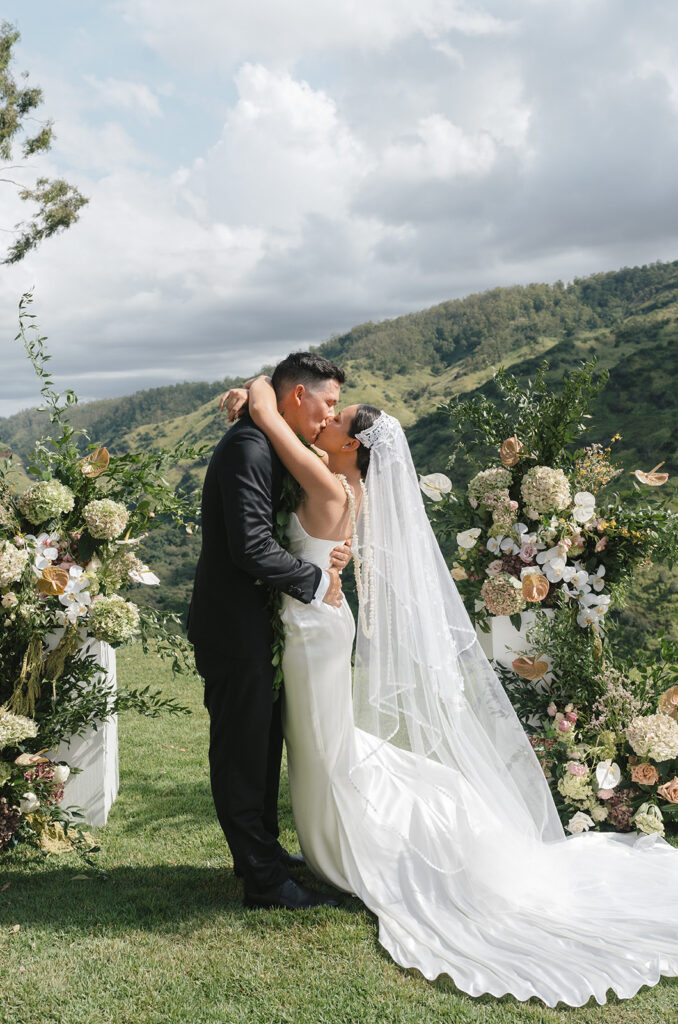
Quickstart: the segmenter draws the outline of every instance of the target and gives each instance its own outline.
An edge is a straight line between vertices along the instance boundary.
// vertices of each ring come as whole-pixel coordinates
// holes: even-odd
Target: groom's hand
[[[330,577],[330,583],[322,602],[338,608],[343,601],[343,594],[341,586],[341,581],[337,569],[331,568],[327,571]]]
[[[340,572],[348,565],[352,556],[351,545],[351,539],[347,539],[344,543],[333,548],[330,554],[330,566]]]

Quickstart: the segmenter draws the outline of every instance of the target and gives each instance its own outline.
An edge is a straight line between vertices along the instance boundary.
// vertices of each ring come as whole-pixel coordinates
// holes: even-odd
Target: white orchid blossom
[[[62,615],[68,622],[73,623],[81,616],[88,614],[92,601],[89,591],[89,582],[87,578],[82,579],[83,569],[79,566],[72,566],[69,573],[70,578],[64,593],[59,596],[58,601],[67,609]]]
[[[536,557],[537,563],[542,566],[543,573],[551,583],[559,582],[563,577],[568,575],[566,564],[566,560],[563,555],[559,546],[555,546],[543,551],[539,552]]]
[[[590,575],[588,580],[593,589],[598,592],[602,591],[604,586],[605,566],[604,564],[600,564],[596,573]]]
[[[58,553],[59,535],[50,535],[44,531],[35,538],[36,554],[52,562],[58,557]]]
[[[500,543],[503,537],[500,536],[496,537],[489,537],[486,546],[488,551],[492,553],[496,554],[500,553]]]
[[[570,576],[568,581],[577,590],[583,593],[589,589],[589,575],[586,569],[579,563],[575,563],[573,567],[573,571]]]
[[[595,498],[593,494],[587,491],[576,493],[574,499],[573,517],[576,522],[584,524],[590,521],[595,516]]]
[[[599,626],[602,620],[602,616],[596,613],[595,609],[588,607],[583,607],[577,616],[577,622],[580,627],[585,628],[590,625],[590,626]]]
[[[562,580],[566,567],[565,558],[552,559],[552,560],[545,564],[544,569],[544,574],[550,583],[556,583]]]

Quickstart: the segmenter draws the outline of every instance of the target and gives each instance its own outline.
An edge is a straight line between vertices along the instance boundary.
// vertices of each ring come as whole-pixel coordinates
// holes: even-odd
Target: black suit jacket
[[[188,638],[194,645],[198,670],[202,676],[223,672],[231,658],[269,660],[272,640],[271,613],[267,603],[269,588],[273,587],[305,603],[312,601],[322,574],[319,567],[296,558],[276,543],[272,536],[273,524],[280,505],[284,468],[264,433],[246,415],[230,428],[216,447],[206,473],[202,495],[202,547],[196,571],[188,621]]]

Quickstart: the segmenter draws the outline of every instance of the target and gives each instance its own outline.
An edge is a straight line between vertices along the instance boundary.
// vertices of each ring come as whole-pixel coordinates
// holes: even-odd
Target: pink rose
[[[489,575],[493,576],[497,575],[504,570],[503,560],[494,560],[487,566],[486,571]]]
[[[13,542],[16,547],[21,547],[25,545],[25,541],[23,537],[18,535],[13,537]]]
[[[577,721],[578,715],[577,711],[571,711],[566,713],[565,717],[569,722],[573,723]]]
[[[615,795],[614,790],[608,789],[600,789],[597,793],[597,797],[602,800],[607,800]]]
[[[568,762],[567,769],[570,774],[577,776],[585,776],[588,772],[587,767],[583,764],[575,762]]]
[[[556,715],[557,709],[555,703],[551,702],[548,707],[547,710],[547,714],[552,717]]]
[[[519,506],[517,501],[513,500],[511,500],[509,504],[510,504],[511,511],[512,510],[517,510]]]
[[[520,550],[519,556],[521,560],[527,563],[531,562],[537,553],[537,546],[531,543],[523,544]]]
[[[566,719],[561,719],[557,725],[558,730],[562,732],[566,732],[572,729],[572,723]]]
[[[604,536],[596,543],[595,548],[595,552],[599,552],[604,550],[607,544],[608,537]]]

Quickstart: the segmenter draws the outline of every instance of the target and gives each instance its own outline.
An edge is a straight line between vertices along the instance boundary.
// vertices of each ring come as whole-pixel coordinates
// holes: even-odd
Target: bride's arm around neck
[[[274,390],[265,377],[259,377],[251,385],[249,391],[249,412],[253,421],[268,437],[281,461],[307,494],[314,495],[325,498],[337,498],[343,503],[345,499],[343,488],[339,480],[328,468],[326,453],[307,447],[295,433],[278,411]]]

